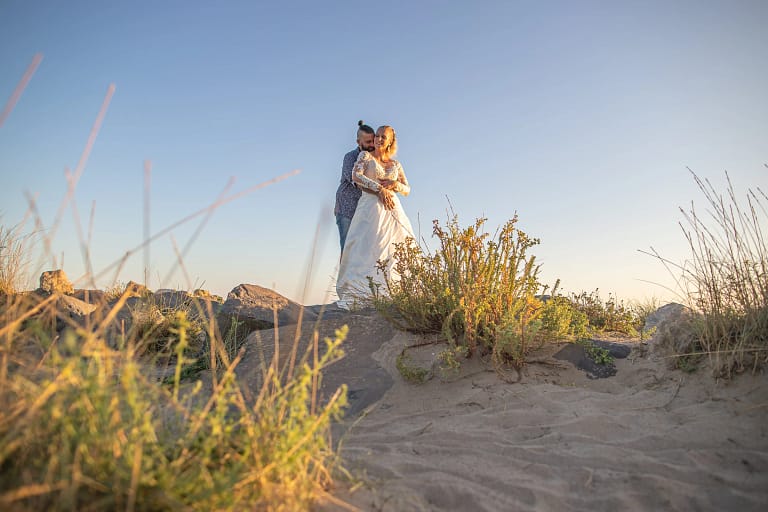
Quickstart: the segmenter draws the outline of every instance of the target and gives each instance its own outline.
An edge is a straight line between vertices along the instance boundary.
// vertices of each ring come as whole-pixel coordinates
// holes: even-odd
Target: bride
[[[378,128],[374,140],[374,150],[372,154],[366,151],[360,152],[352,173],[352,180],[365,192],[360,199],[351,222],[340,265],[336,287],[339,298],[337,305],[347,310],[357,297],[367,295],[369,276],[379,283],[383,283],[383,277],[377,274],[376,262],[389,260],[386,268],[391,278],[397,280],[398,276],[394,275],[392,258],[395,243],[405,242],[407,238],[415,238],[411,224],[402,207],[396,193],[406,196],[410,193],[410,188],[401,164],[393,158],[397,150],[396,134],[391,126],[384,125]]]

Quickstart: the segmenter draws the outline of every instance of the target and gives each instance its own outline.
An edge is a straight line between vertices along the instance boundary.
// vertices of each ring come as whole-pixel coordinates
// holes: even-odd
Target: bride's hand
[[[390,210],[394,209],[395,205],[393,197],[393,193],[385,188],[381,188],[379,193],[379,197],[382,202],[385,209]]]
[[[397,185],[397,181],[387,180],[381,180],[380,182],[380,186],[385,189],[392,191],[394,191]]]

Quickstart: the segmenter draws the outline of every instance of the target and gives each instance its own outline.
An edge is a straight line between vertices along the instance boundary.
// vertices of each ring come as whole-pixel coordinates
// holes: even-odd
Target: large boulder
[[[657,327],[651,341],[651,348],[654,353],[663,357],[666,356],[692,354],[700,351],[698,332],[696,327],[697,315],[689,308],[681,304],[671,303],[660,308],[646,319],[646,329]],[[669,358],[669,367],[680,367],[678,358]]]
[[[74,289],[72,284],[67,277],[66,273],[62,269],[46,271],[40,275],[40,285],[39,290],[47,294],[59,293],[62,294],[70,295],[74,293]]]
[[[96,289],[75,289],[73,296],[78,299],[87,303],[92,304],[102,304],[106,302],[106,294],[104,291]]]
[[[218,315],[220,326],[228,325],[229,317],[237,317],[238,321],[245,322],[246,326],[253,330],[275,328],[275,310],[277,313],[277,325],[282,326],[298,323],[302,309],[303,313],[302,321],[313,321],[317,318],[317,314],[297,303],[269,289],[254,284],[240,284],[229,293]]]
[[[178,309],[183,308],[185,309],[192,303],[193,297],[185,291],[181,290],[161,289],[153,293],[154,303],[162,309]]]
[[[658,328],[663,323],[676,320],[689,309],[685,306],[678,303],[668,303],[648,315],[645,322],[644,330],[649,330],[655,327]]]

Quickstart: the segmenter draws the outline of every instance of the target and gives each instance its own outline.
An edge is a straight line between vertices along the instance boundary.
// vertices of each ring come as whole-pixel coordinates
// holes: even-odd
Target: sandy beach
[[[741,375],[731,383],[716,383],[704,370],[693,374],[668,369],[667,361],[653,351],[653,344],[635,344],[629,358],[616,360],[617,374],[611,378],[593,379],[566,362],[561,366],[530,364],[517,383],[507,383],[477,358],[463,363],[460,372],[447,379],[436,377],[421,385],[407,383],[399,374],[394,363],[402,348],[422,341],[417,336],[392,329],[374,313],[344,314],[322,321],[321,333],[327,334],[340,324],[350,324],[347,358],[326,370],[324,388],[329,391],[340,382],[349,382],[352,407],[343,424],[336,429],[344,465],[352,473],[352,481],[338,480],[332,494],[358,509],[368,511],[519,511],[700,510],[767,510],[768,489],[768,382],[765,375]],[[432,345],[413,350],[414,359],[427,361],[441,348]],[[248,355],[238,373],[252,375],[253,368]],[[280,328],[281,338],[292,339],[294,326]],[[258,335],[266,348],[272,344],[269,330]],[[325,502],[318,510],[345,510],[339,505]]]

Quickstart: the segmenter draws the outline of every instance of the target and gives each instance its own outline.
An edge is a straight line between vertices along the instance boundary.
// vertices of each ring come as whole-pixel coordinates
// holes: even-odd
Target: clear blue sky
[[[643,281],[670,283],[660,263],[638,251],[652,246],[677,262],[686,257],[678,207],[704,203],[686,167],[722,188],[727,170],[739,190],[768,184],[768,1],[416,1],[360,2],[156,1],[110,2],[1,0],[0,5],[0,105],[5,105],[35,54],[45,56],[17,105],[0,130],[0,211],[6,226],[22,220],[27,207],[24,191],[36,194],[41,219],[49,228],[66,193],[65,168],[75,169],[110,83],[117,88],[77,190],[76,203],[86,232],[91,204],[96,201],[91,250],[95,270],[104,269],[141,242],[143,234],[143,161],[152,160],[151,225],[153,233],[214,201],[233,175],[233,193],[294,169],[302,173],[218,209],[183,260],[193,284],[223,295],[240,283],[261,284],[300,301],[316,230],[320,235],[306,304],[323,302],[338,262],[338,236],[331,212],[343,154],[353,148],[357,119],[396,127],[400,145],[399,157],[412,185],[412,194],[402,202],[414,225],[429,241],[432,218],[445,219],[449,198],[464,225],[483,215],[493,230],[518,211],[521,228],[542,241],[535,249],[546,283],[559,277],[566,292],[596,289],[627,299],[667,296],[663,289]],[[152,245],[150,287],[188,287],[180,270],[164,281],[176,264],[171,238],[166,235]],[[54,253],[72,279],[83,274],[84,268],[70,208],[53,242]],[[143,255],[140,250],[124,264],[118,280],[143,280]],[[172,233],[182,249],[199,225],[198,219]],[[106,287],[114,273],[96,283]]]

